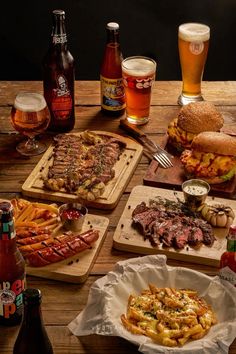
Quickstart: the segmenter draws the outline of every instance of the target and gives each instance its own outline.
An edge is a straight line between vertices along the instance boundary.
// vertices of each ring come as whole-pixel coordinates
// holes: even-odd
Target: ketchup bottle
[[[229,233],[227,239],[227,251],[222,254],[220,262],[220,271],[219,275],[221,279],[229,281],[232,285],[236,286],[236,225],[231,225],[229,231]]]
[[[19,324],[21,321],[23,310],[23,292],[25,288],[25,262],[16,244],[16,234],[14,226],[13,207],[11,203],[7,201],[2,201],[0,204],[0,325],[4,325],[9,326]]]
[[[103,58],[100,75],[101,91],[101,108],[104,113],[111,116],[119,116],[123,114],[125,110],[125,99],[123,82],[122,75],[121,62],[123,58],[121,51],[119,37],[119,24],[114,22],[109,22],[106,27],[107,35],[107,41]]]
[[[54,10],[52,13],[53,24],[50,47],[43,61],[43,80],[44,94],[51,116],[49,128],[50,130],[60,132],[67,132],[73,129],[75,123],[74,104],[74,59],[68,49],[67,40],[67,36],[65,26],[65,12],[62,10]]]

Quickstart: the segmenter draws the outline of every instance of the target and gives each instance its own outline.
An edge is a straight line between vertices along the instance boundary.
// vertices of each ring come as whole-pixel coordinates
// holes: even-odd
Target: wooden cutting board
[[[115,174],[114,178],[110,181],[108,183],[102,196],[94,201],[86,201],[82,199],[80,200],[83,204],[91,207],[103,209],[113,209],[117,204],[136,168],[142,155],[143,148],[140,144],[133,140],[113,133],[102,131],[95,131],[97,134],[110,136],[115,138],[126,144],[126,146],[119,159],[114,166]],[[77,195],[66,192],[54,192],[49,190],[43,189],[43,182],[41,177],[42,175],[46,176],[49,167],[52,162],[51,156],[53,149],[53,145],[51,145],[44,154],[36,166],[26,180],[22,186],[22,193],[25,195],[36,198],[54,201],[67,202],[79,201],[79,199]],[[75,135],[79,135],[79,133],[75,133]]]
[[[54,263],[43,267],[26,267],[26,273],[30,275],[73,283],[81,283],[86,280],[93,265],[104,240],[109,222],[109,219],[105,217],[89,214],[87,214],[85,219],[81,233],[86,231],[91,227],[99,231],[99,237],[97,241],[93,244],[91,249],[86,250],[71,257],[63,261]]]
[[[195,248],[188,246],[181,250],[176,250],[173,248],[166,248],[159,245],[155,247],[151,246],[149,240],[144,240],[143,236],[134,228],[131,226],[132,222],[132,212],[137,205],[143,201],[148,204],[149,200],[150,199],[158,196],[172,200],[176,200],[173,190],[162,189],[144,186],[135,186],[133,189],[120,219],[113,237],[113,247],[119,250],[127,251],[142,254],[164,254],[169,258],[174,259],[218,267],[221,255],[226,249],[226,238],[228,230],[224,228],[214,228],[214,234],[216,239],[212,247],[208,247],[202,244],[199,248]],[[221,203],[231,207],[236,215],[236,201],[228,200],[221,198],[207,197],[207,204]],[[178,197],[183,201],[183,196],[182,192],[176,192]]]
[[[173,163],[173,167],[165,169],[160,166],[156,160],[152,160],[146,173],[143,180],[144,184],[150,186],[166,188],[174,188],[177,190],[181,190],[181,185],[186,179],[183,167],[180,161],[179,157],[174,150],[169,147],[167,143],[167,135],[163,140],[162,145],[167,151],[171,153],[173,157],[172,161]],[[236,174],[233,179],[224,183],[215,185],[211,185],[210,195],[221,196],[227,198],[235,198],[236,188]]]

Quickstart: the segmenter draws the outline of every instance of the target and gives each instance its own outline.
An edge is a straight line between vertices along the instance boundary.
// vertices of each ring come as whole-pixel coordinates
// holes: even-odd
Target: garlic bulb
[[[205,203],[201,208],[200,211],[204,219],[209,222],[212,226],[216,227],[220,227],[229,228],[232,223],[233,223],[235,216],[235,215],[231,207],[226,206],[222,204],[219,204],[209,205]]]

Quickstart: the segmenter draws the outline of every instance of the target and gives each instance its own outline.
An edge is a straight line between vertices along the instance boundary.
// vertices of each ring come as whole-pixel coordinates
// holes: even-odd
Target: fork
[[[173,166],[173,164],[171,160],[170,159],[172,156],[166,151],[154,142],[149,138],[140,130],[135,126],[134,125],[129,123],[127,119],[121,119],[120,122],[120,127],[123,128],[130,133],[135,137],[137,141],[141,142],[141,144],[147,149],[145,150],[144,148],[144,152],[149,158],[153,158],[164,168],[169,168]]]

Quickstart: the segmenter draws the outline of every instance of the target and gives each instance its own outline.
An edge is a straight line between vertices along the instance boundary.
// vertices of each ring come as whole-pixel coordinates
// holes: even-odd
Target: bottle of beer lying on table
[[[4,325],[9,326],[19,324],[22,318],[23,306],[23,296],[22,294],[25,288],[25,262],[16,244],[16,234],[14,225],[13,208],[12,204],[7,201],[2,201],[0,204],[0,325]]]
[[[22,324],[17,337],[13,350],[13,354],[53,354],[52,346],[43,323],[42,315],[41,310],[41,292],[37,289],[29,288],[24,291],[23,295],[24,307],[24,314]]]
[[[119,34],[119,24],[114,22],[108,23],[106,28],[107,32],[107,41],[103,58],[100,75],[101,91],[101,108],[104,113],[111,116],[119,116],[124,113],[125,107],[125,100],[121,66],[122,56],[120,45]]]
[[[51,119],[49,127],[50,130],[60,132],[67,132],[73,129],[75,123],[74,104],[74,59],[68,49],[67,40],[67,36],[65,26],[65,12],[62,10],[54,10],[52,14],[53,16],[53,24],[50,47],[43,61],[43,79],[44,95],[51,114]]]

